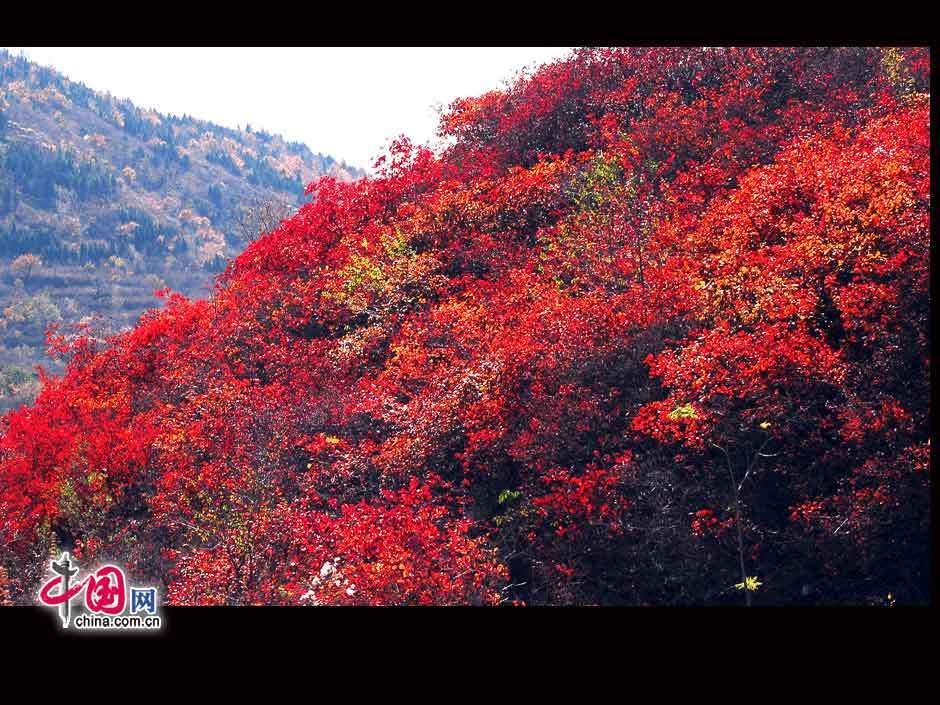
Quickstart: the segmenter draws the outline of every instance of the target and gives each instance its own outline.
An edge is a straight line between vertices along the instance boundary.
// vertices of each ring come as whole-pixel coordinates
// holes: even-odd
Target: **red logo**
[[[124,610],[126,602],[126,590],[124,572],[119,568],[112,565],[107,565],[100,568],[94,573],[88,576],[85,594],[88,611],[116,615],[121,614]]]
[[[70,581],[77,576],[79,570],[65,551],[57,561],[52,561],[52,571],[57,574],[43,585],[39,593],[39,600],[44,605],[58,608],[64,627],[68,627],[71,616],[71,603],[84,589],[85,593],[85,604],[89,612],[116,615],[123,614],[127,600],[127,590],[125,576],[122,569],[113,565],[105,565],[74,584]]]

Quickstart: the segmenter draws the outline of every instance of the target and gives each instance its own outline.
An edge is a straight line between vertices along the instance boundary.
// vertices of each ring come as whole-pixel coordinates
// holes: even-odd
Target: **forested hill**
[[[303,186],[324,173],[348,182],[363,172],[297,143],[248,127],[239,131],[188,117],[169,116],[138,108],[129,101],[98,93],[50,69],[0,50],[0,360],[0,408],[28,396],[33,364],[44,359],[43,331],[49,323],[74,322],[96,314],[105,333],[134,323],[144,309],[154,306],[153,290],[166,285],[189,295],[200,294],[226,260],[243,249],[245,240],[303,203]]]
[[[446,147],[437,151],[398,140],[370,177],[345,184],[326,178],[314,185],[316,198],[234,258],[209,299],[175,297],[124,335],[52,341],[69,363],[63,376],[47,380],[35,402],[0,418],[0,601],[30,605],[57,550],[90,567],[111,561],[148,580],[171,605],[702,605],[912,605],[930,603],[930,52],[921,48],[627,48],[578,50],[497,90],[451,103],[438,127]]]

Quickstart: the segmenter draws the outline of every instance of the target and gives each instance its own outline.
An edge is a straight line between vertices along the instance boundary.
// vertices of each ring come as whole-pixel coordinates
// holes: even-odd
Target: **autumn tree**
[[[929,601],[929,53],[919,48],[671,48],[581,49],[492,93],[456,101],[440,120],[446,146],[437,152],[400,138],[377,163],[375,176],[350,184],[326,177],[307,186],[308,201],[292,215],[261,209],[249,231],[259,236],[224,270],[210,299],[192,300],[164,291],[165,305],[107,341],[89,331],[51,331],[48,347],[68,364],[64,376],[47,378],[35,403],[5,415],[0,436],[0,561],[7,569],[11,600],[29,602],[43,556],[67,543],[82,562],[108,557],[159,580],[173,604],[921,604]]]
[[[42,264],[41,258],[34,254],[30,253],[26,253],[14,258],[10,265],[10,270],[13,275],[22,279],[25,286],[28,284],[33,273],[41,268]]]

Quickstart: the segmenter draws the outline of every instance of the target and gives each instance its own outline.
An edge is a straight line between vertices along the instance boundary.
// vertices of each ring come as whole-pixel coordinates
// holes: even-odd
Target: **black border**
[[[931,652],[924,609],[813,608],[569,608],[488,609],[484,608],[161,608],[165,626],[159,633],[64,633],[51,610],[36,608],[0,608],[0,643],[9,646],[36,641],[69,646],[69,650],[89,655],[104,646],[133,642],[134,648],[123,650],[130,659],[147,646],[190,646],[220,650],[251,644],[251,653],[289,654],[286,644],[301,643],[312,658],[331,655],[347,665],[375,659],[417,666],[422,658],[461,664],[482,678],[498,677],[530,657],[573,664],[583,660],[600,664],[612,655],[620,667],[608,675],[626,692],[626,677],[639,665],[631,654],[640,651],[673,666],[695,662],[715,663],[723,671],[712,674],[709,684],[720,698],[745,698],[732,679],[744,663],[771,663],[781,658],[802,664],[799,673],[776,675],[775,682],[810,679],[815,669],[831,669],[850,662],[851,672],[840,671],[846,679],[864,675],[858,670],[869,662],[881,672],[930,673],[925,667]],[[935,94],[936,46],[913,21],[913,13],[904,14],[908,25],[899,33],[892,21],[904,11],[883,7],[876,14],[881,36],[828,34],[814,39],[795,39],[762,32],[748,36],[707,35],[675,29],[672,19],[661,21],[662,30],[616,34],[623,20],[605,21],[600,9],[591,13],[592,29],[569,23],[557,7],[547,5],[526,10],[556,17],[543,32],[531,17],[526,32],[497,23],[486,36],[475,34],[475,23],[451,18],[464,34],[461,42],[452,32],[437,35],[420,25],[344,26],[349,42],[335,45],[415,46],[594,45],[830,45],[931,46],[931,95]],[[263,43],[268,37],[305,44],[313,37],[335,41],[333,19],[313,27],[331,26],[329,35],[298,22],[270,33],[252,18],[246,43]],[[41,43],[50,43],[50,32],[62,31],[63,46],[76,37],[95,37],[63,16],[51,28],[48,22],[17,21],[17,31],[42,33]],[[777,8],[787,18],[771,23],[777,31],[818,29],[818,24],[789,6]],[[205,44],[215,38],[239,36],[221,31],[224,21],[205,34],[199,26],[181,44]],[[937,166],[931,162],[931,262],[936,254],[935,223]],[[5,44],[40,43],[38,35],[29,40],[0,35]],[[475,6],[472,11],[496,23],[501,17]],[[21,655],[38,663],[42,652],[24,648]],[[98,13],[91,13],[98,31],[114,29],[100,23]],[[936,388],[931,369],[931,406],[936,407]],[[931,594],[935,596],[937,563],[933,562]],[[936,126],[936,104],[931,102],[931,121]],[[937,292],[931,266],[931,299]],[[932,435],[931,467],[937,438]],[[937,321],[931,316],[931,339]]]

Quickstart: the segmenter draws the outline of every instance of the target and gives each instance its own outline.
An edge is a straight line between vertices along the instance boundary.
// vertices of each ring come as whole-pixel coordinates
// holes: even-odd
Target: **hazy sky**
[[[417,143],[431,143],[437,126],[436,105],[446,105],[458,97],[477,95],[498,87],[518,70],[566,55],[565,48],[45,48],[8,48],[90,87],[165,113],[185,114],[231,127],[250,125],[306,144],[312,149],[367,169],[391,138],[404,133]]]

